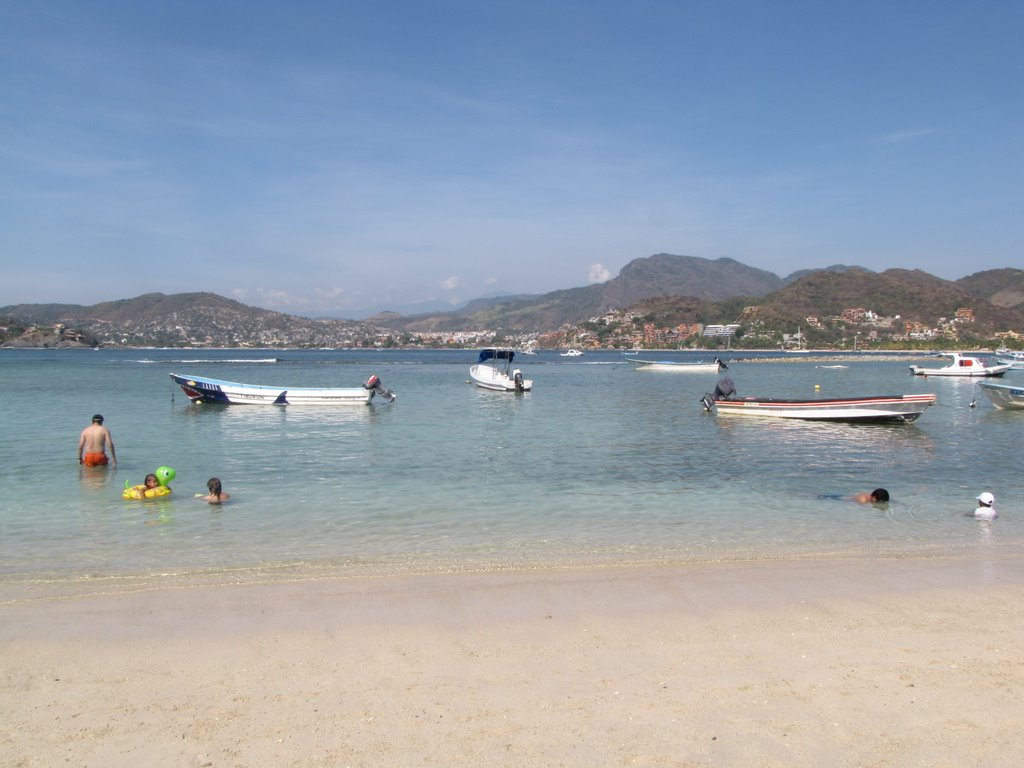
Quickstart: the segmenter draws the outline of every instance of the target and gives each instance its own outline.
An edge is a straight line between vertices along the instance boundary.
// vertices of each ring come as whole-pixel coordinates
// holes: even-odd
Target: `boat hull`
[[[263,405],[356,405],[369,403],[377,392],[372,388],[361,387],[339,388],[290,387],[267,385],[256,385],[171,373],[171,377],[182,389],[191,401],[205,403]]]
[[[718,415],[807,420],[837,422],[882,423],[888,422],[907,423],[914,421],[937,400],[935,394],[914,394],[909,395],[807,400],[764,398],[737,398],[710,401]]]
[[[689,363],[669,361],[651,361],[630,359],[630,362],[635,363],[638,371],[652,371],[686,373],[719,373],[723,367],[719,361],[711,363]]]
[[[494,391],[514,392],[519,391],[527,392],[532,390],[532,380],[522,379],[521,385],[517,384],[514,378],[504,371],[485,364],[477,364],[470,367],[470,376],[473,382],[479,387]]]
[[[982,389],[996,408],[1010,410],[1024,410],[1024,387],[1017,387],[1010,385],[982,382],[977,383]]]

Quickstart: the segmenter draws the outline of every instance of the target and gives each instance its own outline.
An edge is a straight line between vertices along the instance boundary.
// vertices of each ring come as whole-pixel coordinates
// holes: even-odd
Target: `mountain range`
[[[310,319],[254,308],[212,293],[152,294],[89,306],[66,304],[25,304],[0,307],[10,337],[27,326],[64,324],[106,343],[176,345],[199,344],[334,345],[368,340],[384,331],[396,334],[490,329],[507,334],[536,334],[580,324],[613,310],[633,309],[664,325],[734,322],[756,309],[759,324],[792,330],[810,317],[832,317],[851,307],[861,307],[882,315],[931,325],[965,307],[973,309],[980,338],[1000,330],[1024,330],[1024,270],[1009,268],[979,272],[951,282],[918,270],[893,269],[878,273],[860,267],[840,265],[796,273],[785,278],[729,259],[710,260],[697,257],[659,254],[629,262],[616,277],[603,283],[533,295],[508,296],[475,300],[456,311],[408,315],[382,312],[363,321]]]
[[[388,312],[367,318],[367,322],[381,327],[412,332],[484,328],[496,328],[509,333],[553,331],[567,324],[578,324],[611,311],[640,307],[656,299],[667,326],[681,322],[724,323],[736,321],[748,305],[758,305],[761,322],[798,325],[808,316],[838,315],[847,307],[863,307],[881,315],[894,316],[931,325],[942,317],[952,317],[959,307],[973,307],[978,323],[998,331],[1000,325],[1020,329],[1024,323],[1024,271],[1017,269],[990,270],[949,282],[919,270],[893,269],[878,273],[857,266],[836,265],[823,269],[797,272],[785,278],[726,258],[711,261],[699,257],[659,254],[630,261],[616,277],[603,283],[538,295],[503,297],[474,301],[457,311],[404,316]]]

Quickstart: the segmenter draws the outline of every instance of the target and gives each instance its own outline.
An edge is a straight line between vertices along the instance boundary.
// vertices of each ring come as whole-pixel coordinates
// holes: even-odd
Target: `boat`
[[[583,356],[583,352],[574,348],[570,348],[565,352],[561,353],[561,357],[578,357]]]
[[[714,393],[705,394],[701,400],[705,410],[720,416],[731,415],[833,422],[862,423],[909,423],[915,421],[927,408],[936,402],[936,394],[873,395],[869,396],[811,399],[796,399],[753,397],[738,397],[732,380],[724,377],[716,386]]]
[[[692,373],[717,373],[729,367],[718,358],[711,362],[660,361],[646,360],[629,357],[629,361],[636,364],[638,371],[662,371]]]
[[[1002,364],[1007,364],[1011,366],[1011,370],[1024,370],[1024,351],[1015,351],[1005,348],[1001,348],[996,350],[997,361]]]
[[[797,333],[793,335],[797,342],[797,348],[784,348],[783,351],[788,354],[809,354],[809,351],[806,346],[806,338],[802,333],[802,329],[798,327]]]
[[[999,409],[1014,410],[1024,410],[1024,387],[988,382],[977,382],[994,406]]]
[[[288,405],[341,405],[370,403],[377,395],[390,402],[397,396],[392,391],[384,387],[376,375],[371,375],[361,387],[338,388],[320,387],[295,387],[240,383],[193,375],[182,375],[170,373],[172,380],[179,385],[193,403]]]
[[[526,392],[531,391],[533,382],[524,378],[520,370],[511,368],[516,352],[512,349],[502,348],[485,348],[480,351],[477,363],[470,367],[470,377],[477,386],[486,389],[498,391]],[[488,364],[489,359],[496,362]]]
[[[941,352],[939,356],[951,358],[951,362],[946,366],[939,368],[932,368],[915,365],[908,366],[914,375],[931,376],[984,377],[1002,376],[1012,366],[1007,363],[990,364],[979,357],[955,352]]]

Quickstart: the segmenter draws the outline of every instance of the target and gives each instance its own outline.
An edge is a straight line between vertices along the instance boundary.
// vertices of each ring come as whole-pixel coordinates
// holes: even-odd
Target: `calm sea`
[[[536,387],[525,396],[481,391],[467,382],[475,351],[132,350],[0,350],[0,412],[4,429],[0,452],[0,578],[8,581],[106,576],[239,572],[286,567],[382,572],[869,554],[921,556],[1018,547],[1024,542],[1024,488],[1020,460],[1024,414],[994,410],[972,381],[913,377],[906,366],[923,358],[824,360],[784,357],[769,361],[732,361],[728,372],[741,394],[800,396],[935,392],[939,402],[913,425],[831,425],[720,418],[704,413],[698,400],[720,377],[637,371],[619,352],[591,352],[577,359],[546,351],[516,360]],[[192,405],[170,381],[171,372],[286,386],[358,386],[373,372],[399,394],[396,402],[333,408]],[[121,458],[117,469],[81,469],[77,463],[77,437],[95,411],[104,414]],[[171,497],[147,502],[124,502],[120,490],[162,464],[177,469]],[[980,490],[994,491],[1001,517],[991,525],[965,518]],[[889,489],[893,502],[879,509],[838,498],[879,486]],[[195,498],[215,474],[233,498],[220,508]]]

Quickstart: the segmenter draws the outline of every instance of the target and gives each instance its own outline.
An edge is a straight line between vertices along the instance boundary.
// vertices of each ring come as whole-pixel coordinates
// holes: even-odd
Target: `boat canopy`
[[[500,360],[506,360],[510,363],[514,358],[515,350],[509,349],[486,348],[481,350],[479,354],[478,362],[481,363],[491,359]]]

